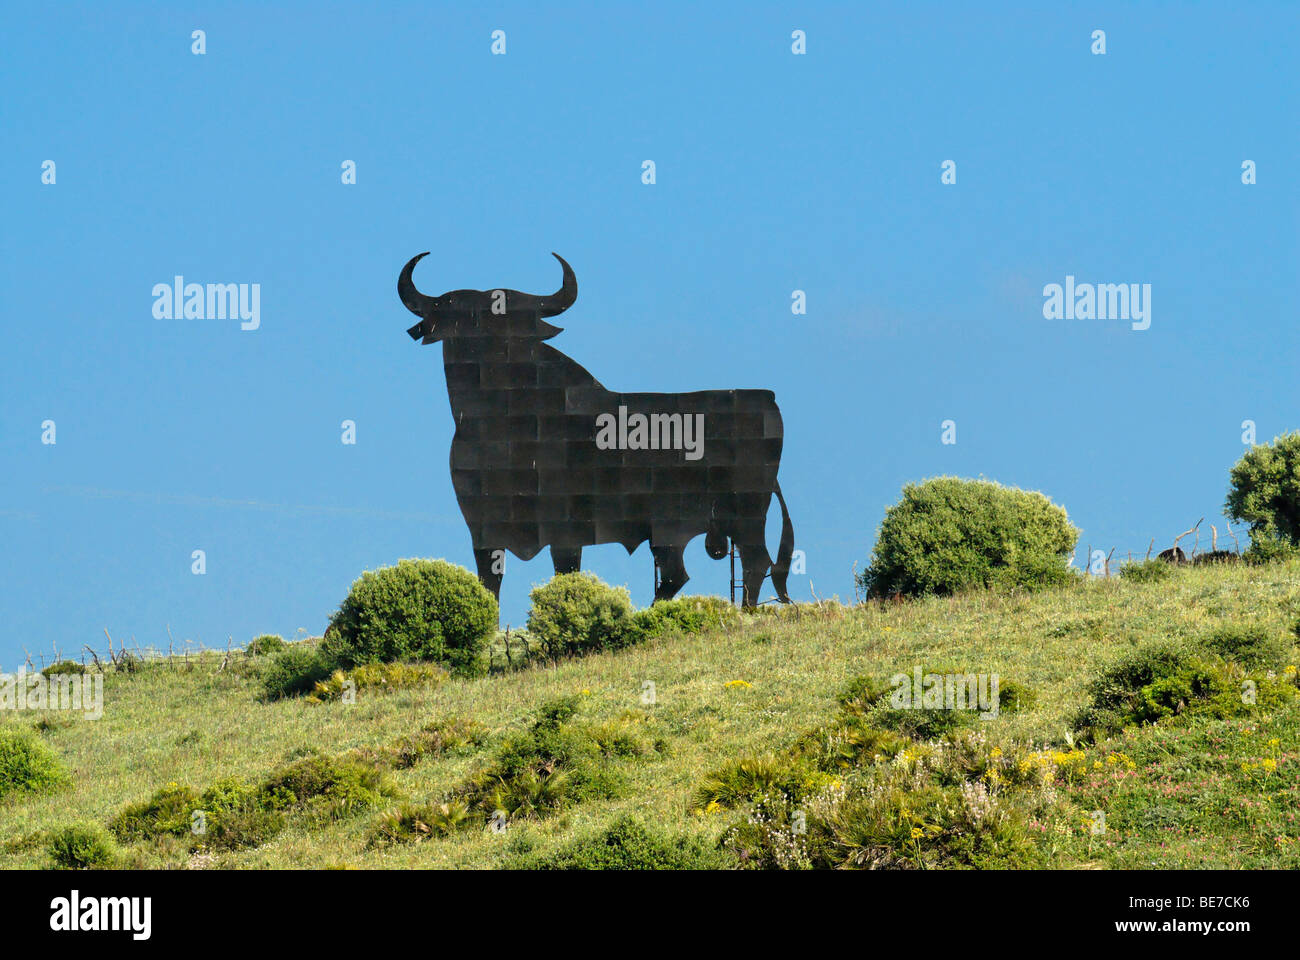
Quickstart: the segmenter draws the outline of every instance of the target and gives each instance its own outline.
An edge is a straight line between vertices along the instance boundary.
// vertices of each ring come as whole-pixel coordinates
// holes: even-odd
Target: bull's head
[[[398,293],[405,306],[422,320],[406,331],[412,338],[428,344],[460,336],[514,336],[547,339],[559,333],[562,329],[545,322],[544,318],[558,315],[574,303],[577,293],[576,277],[570,266],[557,254],[553,254],[563,267],[562,287],[552,295],[540,296],[504,289],[486,291],[464,290],[451,291],[437,297],[426,296],[415,288],[412,277],[414,266],[427,252],[411,259],[401,271],[398,282]]]

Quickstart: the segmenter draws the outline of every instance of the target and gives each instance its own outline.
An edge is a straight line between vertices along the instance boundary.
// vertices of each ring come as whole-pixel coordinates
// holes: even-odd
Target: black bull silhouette
[[[543,342],[562,330],[546,322],[575,303],[577,280],[567,261],[553,253],[563,268],[563,286],[549,297],[508,290],[455,290],[434,298],[418,292],[411,277],[416,263],[428,253],[410,259],[400,273],[397,290],[404,305],[422,319],[407,332],[425,344],[442,342],[444,367],[455,431],[449,456],[454,489],[470,532],[479,579],[498,597],[506,548],[526,561],[549,545],[557,574],[579,570],[583,545],[620,542],[630,554],[647,539],[660,572],[655,599],[671,599],[689,579],[682,555],[691,538],[704,533],[706,550],[714,560],[727,556],[729,537],[741,554],[744,605],[753,606],[768,570],[780,601],[789,602],[786,585],[794,544],[793,528],[776,478],[783,444],[782,420],[772,392],[761,389],[682,393],[612,393],[575,361]],[[765,546],[765,520],[773,492],[780,502],[783,524],[775,565]],[[638,436],[636,414],[645,418]]]

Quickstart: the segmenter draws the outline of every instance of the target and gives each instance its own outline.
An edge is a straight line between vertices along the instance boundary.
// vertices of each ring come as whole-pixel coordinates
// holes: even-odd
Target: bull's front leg
[[[581,568],[582,546],[564,548],[552,545],[550,549],[555,574],[558,575],[578,572]]]
[[[652,546],[652,553],[659,570],[659,579],[656,587],[655,600],[671,600],[690,578],[684,564],[684,549],[682,545]]]
[[[498,601],[505,563],[505,550],[501,548],[491,548],[481,549],[475,548],[473,551],[479,579]]]

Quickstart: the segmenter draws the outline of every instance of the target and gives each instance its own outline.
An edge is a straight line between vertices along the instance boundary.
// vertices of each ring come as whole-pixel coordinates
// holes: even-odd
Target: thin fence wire
[[[19,666],[30,673],[42,672],[49,667],[70,662],[77,664],[86,671],[109,673],[130,673],[146,667],[189,671],[202,664],[217,664],[217,671],[228,669],[231,665],[252,660],[255,655],[246,647],[237,647],[229,637],[226,647],[209,646],[197,641],[169,641],[166,649],[154,644],[140,645],[133,636],[129,642],[115,641],[105,629],[106,647],[96,649],[85,643],[79,650],[69,652],[52,643],[48,651],[29,651],[25,646],[21,647],[24,659]]]
[[[1226,524],[1224,532],[1217,532],[1217,525],[1213,525],[1209,535],[1203,535],[1199,522],[1170,542],[1154,538],[1145,545],[1135,548],[1106,547],[1101,544],[1079,544],[1070,558],[1070,566],[1087,576],[1104,577],[1116,575],[1121,567],[1128,563],[1160,558],[1162,552],[1172,559],[1178,555],[1167,551],[1181,551],[1183,558],[1178,561],[1187,563],[1208,562],[1206,558],[1213,552],[1216,559],[1225,559],[1227,554],[1240,559],[1243,549],[1241,537]],[[1077,563],[1077,553],[1080,547],[1086,549],[1082,566]],[[1100,571],[1094,571],[1093,559],[1101,554]]]

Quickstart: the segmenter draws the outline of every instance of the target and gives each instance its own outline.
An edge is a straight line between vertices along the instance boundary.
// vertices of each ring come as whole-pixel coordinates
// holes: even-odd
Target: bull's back
[[[688,538],[706,530],[711,518],[765,515],[775,481],[782,448],[783,424],[771,390],[702,391],[690,393],[615,393],[596,384],[566,388],[562,412],[549,403],[534,414],[491,409],[458,425],[450,459],[456,495],[477,547],[506,547],[527,560],[546,545],[573,546],[618,542],[631,551],[643,541]],[[645,418],[638,435],[637,417]]]

